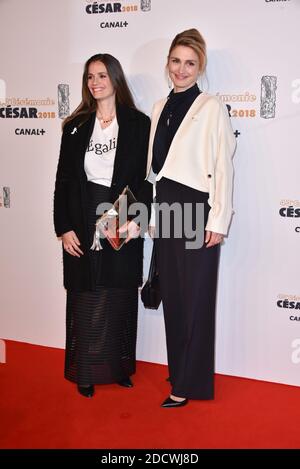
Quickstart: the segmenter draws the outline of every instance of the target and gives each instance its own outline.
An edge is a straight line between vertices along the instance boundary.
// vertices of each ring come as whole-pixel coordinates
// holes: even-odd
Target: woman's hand
[[[67,253],[73,256],[79,257],[84,254],[79,247],[80,246],[80,242],[76,235],[74,231],[71,231],[67,232],[62,235],[62,239],[63,247]]]
[[[209,231],[206,231],[205,234],[205,243],[207,248],[211,247],[220,243],[223,241],[224,235],[222,234]]]
[[[155,238],[155,226],[151,225],[149,225],[148,229],[148,233],[152,240]]]
[[[141,230],[139,226],[139,225],[136,224],[134,220],[133,220],[129,222],[128,222],[122,226],[119,230],[119,233],[123,233],[127,231],[127,237],[125,241],[126,244],[131,239],[137,238],[140,236],[140,232]]]

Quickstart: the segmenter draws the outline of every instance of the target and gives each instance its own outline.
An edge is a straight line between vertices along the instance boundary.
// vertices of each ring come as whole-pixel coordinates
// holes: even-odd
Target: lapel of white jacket
[[[197,114],[198,114],[207,100],[209,99],[210,95],[206,93],[203,92],[195,99],[182,121],[175,134],[169,149],[168,154],[166,160],[173,151],[173,148],[176,148],[176,143],[182,133],[187,129],[189,129],[193,119],[195,119]]]
[[[207,100],[209,99],[210,95],[204,92],[195,99],[182,121],[174,137],[170,146],[166,160],[166,162],[174,147],[176,148],[176,141],[180,136],[186,127],[200,110]],[[168,98],[161,100],[154,106],[152,117],[152,122],[150,135],[149,142],[149,146],[147,168],[147,175],[149,175],[151,167],[153,152],[153,143],[156,130],[159,118]]]

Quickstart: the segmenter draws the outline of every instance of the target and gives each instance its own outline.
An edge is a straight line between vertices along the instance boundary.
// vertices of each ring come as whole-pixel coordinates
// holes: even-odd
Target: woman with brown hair
[[[194,28],[176,35],[170,47],[167,62],[167,70],[173,88],[168,97],[155,104],[153,111],[150,138],[147,175],[156,189],[156,214],[155,243],[165,322],[168,360],[171,389],[171,395],[163,402],[162,407],[180,407],[188,403],[188,399],[212,399],[214,395],[214,350],[215,328],[215,304],[220,244],[227,233],[232,213],[232,158],[235,148],[235,140],[226,108],[216,97],[203,92],[198,88],[197,79],[204,72],[206,65],[206,44],[200,33]],[[182,215],[178,226],[178,217],[164,217],[163,205],[169,207],[177,206],[177,215]],[[186,229],[187,220],[189,225],[189,232],[194,234],[194,244]],[[167,223],[170,235],[165,236],[166,230]],[[196,240],[203,239],[202,245]]]
[[[102,249],[98,251],[91,250],[97,216],[96,211],[99,204],[109,202],[113,203],[127,184],[139,202],[151,204],[151,185],[145,181],[148,139],[150,124],[149,118],[136,109],[121,66],[118,60],[109,54],[98,54],[91,57],[85,64],[82,83],[82,101],[75,111],[64,122],[54,195],[54,223],[57,236],[61,237],[63,250],[64,285],[67,291],[65,377],[78,384],[78,390],[83,396],[93,397],[95,384],[117,383],[122,386],[132,387],[131,375],[135,372],[135,358],[138,299],[138,286],[142,283],[143,243],[139,226],[133,221],[129,222],[127,242],[116,252],[105,239],[101,241]]]

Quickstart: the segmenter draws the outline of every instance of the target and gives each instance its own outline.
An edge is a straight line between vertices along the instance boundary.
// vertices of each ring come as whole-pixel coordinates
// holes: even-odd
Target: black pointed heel
[[[124,387],[131,388],[133,387],[133,383],[130,378],[131,377],[126,377],[128,378],[125,378],[117,382],[118,385],[119,383],[119,385]]]
[[[77,385],[78,392],[85,397],[89,398],[93,397],[94,393],[94,385],[85,386]]]
[[[184,406],[188,403],[188,399],[187,398],[182,401],[176,401],[172,399],[170,398],[172,397],[168,397],[161,405],[161,407],[167,408],[174,407],[180,407]]]

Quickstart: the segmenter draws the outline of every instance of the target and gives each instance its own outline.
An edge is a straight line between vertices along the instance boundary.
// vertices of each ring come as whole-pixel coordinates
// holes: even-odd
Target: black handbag
[[[159,281],[159,276],[157,268],[155,246],[154,242],[153,246],[148,277],[147,281],[146,281],[141,290],[141,299],[143,303],[145,308],[150,309],[158,309],[161,302],[161,295]]]

